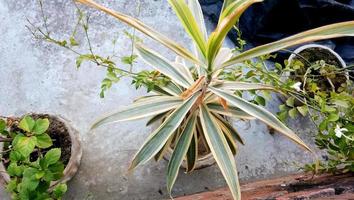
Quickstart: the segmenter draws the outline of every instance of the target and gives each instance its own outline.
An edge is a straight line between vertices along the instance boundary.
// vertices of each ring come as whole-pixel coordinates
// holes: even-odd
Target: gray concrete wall
[[[152,162],[137,169],[133,174],[127,174],[127,168],[132,157],[148,135],[152,128],[145,128],[146,120],[116,124],[100,128],[93,132],[88,131],[92,122],[102,114],[131,103],[134,98],[144,94],[143,90],[136,91],[130,84],[131,80],[125,79],[111,89],[103,100],[99,98],[100,82],[104,77],[105,71],[92,64],[86,64],[78,71],[75,67],[75,56],[71,53],[58,47],[34,40],[26,27],[26,17],[36,22],[40,22],[40,14],[36,0],[0,0],[0,114],[5,116],[14,115],[21,115],[28,112],[48,113],[59,114],[69,119],[80,132],[83,142],[84,154],[79,172],[69,184],[69,190],[65,199],[75,200],[90,199],[118,200],[149,199],[167,199],[165,180],[165,171],[168,163],[164,161],[158,163]],[[270,135],[266,126],[257,120],[250,122],[235,122],[234,124],[245,139],[246,145],[241,147],[236,159],[241,179],[246,180],[258,179],[292,172],[297,169],[291,162],[304,162],[310,160],[310,155],[306,153],[280,135]],[[168,4],[166,0],[142,0],[142,8],[140,19],[190,48],[190,42]],[[129,50],[130,43],[121,31],[129,28],[98,12],[90,10],[92,23],[90,32],[95,50],[101,54],[109,53],[112,49],[111,41],[114,37],[118,37],[118,49],[120,55],[126,55]],[[186,175],[181,171],[173,192],[174,196],[199,192],[226,186],[218,167],[214,166]],[[46,13],[50,15],[50,27],[59,37],[68,36],[74,23],[75,9],[71,1],[58,0],[45,0]],[[106,5],[129,14],[136,13],[137,1],[125,0],[118,1],[105,1]],[[309,120],[300,119],[291,126],[305,140],[312,144],[311,129],[302,127],[309,127]],[[147,44],[157,49],[171,59],[174,55],[146,38]],[[276,99],[268,108],[276,112],[278,103]],[[141,63],[137,63],[136,69],[151,69]],[[79,41],[84,41],[84,35],[80,32],[78,36]],[[5,192],[0,192],[0,199],[5,199]]]

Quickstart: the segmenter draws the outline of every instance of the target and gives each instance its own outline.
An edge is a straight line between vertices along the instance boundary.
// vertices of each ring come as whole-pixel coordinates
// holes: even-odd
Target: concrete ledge
[[[242,199],[247,200],[266,200],[272,199],[279,200],[302,199],[354,199],[354,173],[350,173],[346,174],[334,175],[327,174],[319,176],[313,176],[309,174],[299,174],[287,176],[279,178],[242,184],[241,188],[242,192]],[[176,200],[232,200],[231,194],[227,188],[222,188],[217,190],[193,195],[176,198]]]

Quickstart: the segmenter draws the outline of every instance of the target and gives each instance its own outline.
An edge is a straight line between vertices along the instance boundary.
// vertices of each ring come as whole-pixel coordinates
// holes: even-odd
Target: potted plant
[[[1,135],[0,140],[2,143],[2,161],[0,165],[1,179],[6,185],[6,189],[11,195],[11,199],[61,199],[67,189],[66,182],[70,180],[75,174],[78,169],[80,163],[82,152],[78,132],[69,125],[67,120],[56,116],[44,114],[31,114],[20,118],[9,117],[0,119],[0,131]]]
[[[150,121],[161,121],[160,125],[149,137],[135,156],[130,166],[131,170],[155,157],[157,160],[167,153],[171,152],[167,172],[167,188],[170,194],[177,177],[181,164],[185,161],[187,171],[191,171],[196,168],[196,164],[202,152],[198,151],[199,143],[204,142],[209,151],[206,155],[212,155],[219,167],[230,189],[234,199],[240,199],[240,190],[234,155],[237,150],[236,141],[242,141],[231,125],[226,121],[224,117],[232,117],[244,119],[258,119],[262,121],[306,149],[311,151],[309,147],[291,130],[282,123],[278,118],[261,106],[249,101],[242,95],[244,91],[266,90],[279,91],[279,88],[271,85],[248,82],[230,81],[222,78],[223,72],[232,69],[238,64],[248,61],[253,58],[274,52],[298,44],[328,38],[347,36],[354,36],[354,21],[340,23],[322,27],[312,30],[240,53],[234,54],[231,49],[222,48],[223,42],[227,34],[238,20],[241,14],[250,6],[260,0],[225,1],[218,25],[213,33],[208,37],[202,12],[198,0],[168,0],[179,18],[187,33],[192,38],[195,52],[191,52],[174,41],[132,17],[112,10],[90,0],[77,0],[80,2],[109,14],[155,40],[177,54],[175,62],[170,61],[157,52],[147,47],[141,42],[135,42],[135,48],[139,57],[156,70],[149,72],[134,73],[117,67],[112,59],[92,54],[79,56],[77,62],[78,67],[85,60],[89,60],[108,69],[109,78],[105,88],[118,80],[117,75],[125,74],[131,76],[134,84],[147,86],[150,94],[136,100],[133,104],[102,118],[95,123],[92,128],[96,128],[105,124],[150,117]],[[45,39],[68,49],[76,43],[70,37],[70,43],[62,41],[54,40],[47,34],[43,34]],[[87,26],[83,26],[86,31]]]
[[[325,92],[333,92],[331,91],[339,92],[346,91],[349,79],[349,75],[346,64],[342,58],[335,52],[331,49],[325,46],[316,44],[308,44],[310,45],[305,45],[298,48],[292,53],[288,60],[288,67],[289,71],[284,72],[284,77],[287,77],[297,82],[301,83],[303,89],[308,93],[313,95],[313,93],[318,91]]]

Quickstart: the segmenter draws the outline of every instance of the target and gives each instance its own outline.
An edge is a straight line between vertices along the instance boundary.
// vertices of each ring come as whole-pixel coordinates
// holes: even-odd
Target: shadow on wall
[[[263,1],[265,2],[255,4],[244,13],[240,20],[240,29],[242,32],[242,37],[247,41],[249,45],[254,46],[259,45],[278,40],[285,37],[298,33],[302,31],[333,23],[354,20],[354,0],[267,0]],[[337,52],[349,63],[354,63],[354,38],[342,38],[325,41],[325,44],[331,47]],[[204,11],[209,18],[216,24],[222,5],[223,0],[200,0]],[[237,35],[235,31],[230,33],[229,37],[235,42]],[[280,53],[278,59],[283,60],[289,55]]]

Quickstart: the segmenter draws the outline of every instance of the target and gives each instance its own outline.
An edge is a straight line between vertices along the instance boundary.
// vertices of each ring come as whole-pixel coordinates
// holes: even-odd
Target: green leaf
[[[39,183],[39,180],[34,176],[38,173],[38,169],[33,168],[29,167],[31,168],[26,168],[23,173],[23,177],[21,187],[29,191],[34,191],[37,187]]]
[[[187,3],[183,0],[168,0],[168,1],[177,15],[180,20],[186,31],[190,36],[196,44],[196,45],[201,53],[205,56],[206,54],[206,41],[204,36],[200,29],[198,24],[193,15],[193,14],[189,8]]]
[[[66,193],[67,189],[67,185],[65,184],[60,184],[56,186],[53,190],[53,194],[55,198],[60,198]]]
[[[27,157],[32,153],[36,145],[37,139],[36,141],[36,137],[29,137],[22,135],[24,134],[20,134],[16,136],[13,142],[13,146],[15,151],[19,152],[22,156]]]
[[[173,51],[177,54],[195,63],[199,64],[199,61],[187,50],[186,49],[157,31],[146,25],[140,21],[130,16],[121,13],[110,9],[103,6],[91,0],[77,0],[77,1],[86,5],[102,11],[114,17],[123,22],[136,29],[140,31],[149,37],[157,41],[161,44],[165,46]]]
[[[73,46],[78,46],[79,44],[78,43],[73,36],[71,37],[70,38],[70,45]]]
[[[0,133],[3,133],[6,128],[7,124],[6,123],[3,119],[0,119]]]
[[[91,129],[93,129],[103,125],[123,121],[134,120],[143,118],[156,115],[162,113],[166,112],[175,108],[182,104],[183,100],[179,97],[163,96],[155,96],[153,97],[147,98],[134,103],[118,111],[103,117],[101,119],[94,123]]]
[[[16,189],[17,185],[17,179],[15,178],[16,179],[12,179],[7,183],[6,188],[6,190],[11,193]]]
[[[23,167],[22,166],[18,166],[16,162],[10,162],[12,163],[8,166],[7,171],[10,176],[22,176],[23,171]]]
[[[330,113],[328,117],[327,116],[327,121],[331,122],[335,122],[339,120],[339,115],[335,113]]]
[[[291,97],[286,100],[286,105],[290,107],[294,107],[295,102],[295,98],[293,97]]]
[[[168,165],[167,170],[167,185],[168,191],[171,195],[171,191],[174,184],[178,175],[179,168],[183,161],[183,159],[187,152],[189,148],[196,126],[196,120],[197,116],[195,112],[194,114],[189,117],[185,127],[175,147]]]
[[[61,150],[58,148],[54,148],[52,149],[45,154],[44,158],[45,162],[47,165],[48,166],[56,163],[60,160],[61,154]]]
[[[228,185],[234,199],[241,199],[241,194],[240,187],[238,179],[238,175],[234,157],[229,147],[226,139],[220,128],[217,124],[214,117],[211,115],[209,111],[205,105],[201,106],[200,114],[201,122],[205,137],[212,153]]]
[[[305,105],[297,107],[298,112],[301,113],[302,116],[306,116],[309,110],[308,109],[307,105]]]
[[[29,116],[25,116],[20,122],[19,124],[19,128],[20,128],[25,131],[28,132],[32,132],[33,129],[35,125],[35,121]]]
[[[313,151],[296,135],[296,134],[285,125],[276,117],[271,113],[264,108],[260,106],[251,103],[237,96],[232,94],[225,91],[210,87],[208,88],[215,94],[226,100],[226,101],[242,110],[247,113],[253,116],[262,121],[273,128],[289,138],[298,144],[311,152]]]
[[[258,105],[265,106],[266,104],[266,100],[261,96],[256,96],[255,99],[255,103],[256,101]]]
[[[297,116],[298,112],[296,108],[293,108],[289,110],[289,116],[293,119],[295,119]]]
[[[193,83],[194,82],[189,82],[189,78],[185,76],[185,74],[177,67],[172,63],[158,53],[140,44],[136,44],[136,48],[139,56],[147,63],[156,70],[160,72],[170,78],[178,84],[186,88],[189,88]]]
[[[346,22],[338,23],[321,27],[303,32],[287,38],[271,43],[260,46],[249,50],[235,56],[228,61],[223,64],[223,68],[229,66],[263,55],[269,54],[273,52],[293,46],[300,44],[319,40],[349,36],[354,36],[354,21],[348,21]]]
[[[186,157],[187,163],[186,172],[190,172],[194,170],[197,161],[198,155],[198,144],[196,131],[193,135],[192,140],[188,149]]]
[[[200,96],[200,92],[198,92],[193,95],[180,106],[163,122],[161,126],[152,133],[142,147],[135,156],[131,164],[130,169],[135,169],[138,165],[146,163],[149,160],[162,148],[169,138],[173,133],[179,126],[187,114]]]
[[[45,133],[48,130],[49,126],[49,120],[47,119],[38,119],[37,121],[36,119],[35,125],[32,131],[36,134],[40,135],[41,134]]]
[[[40,148],[44,148],[43,149],[51,147],[53,144],[52,140],[48,134],[42,134],[40,135],[36,135],[35,137],[37,138],[37,142],[36,146]]]

